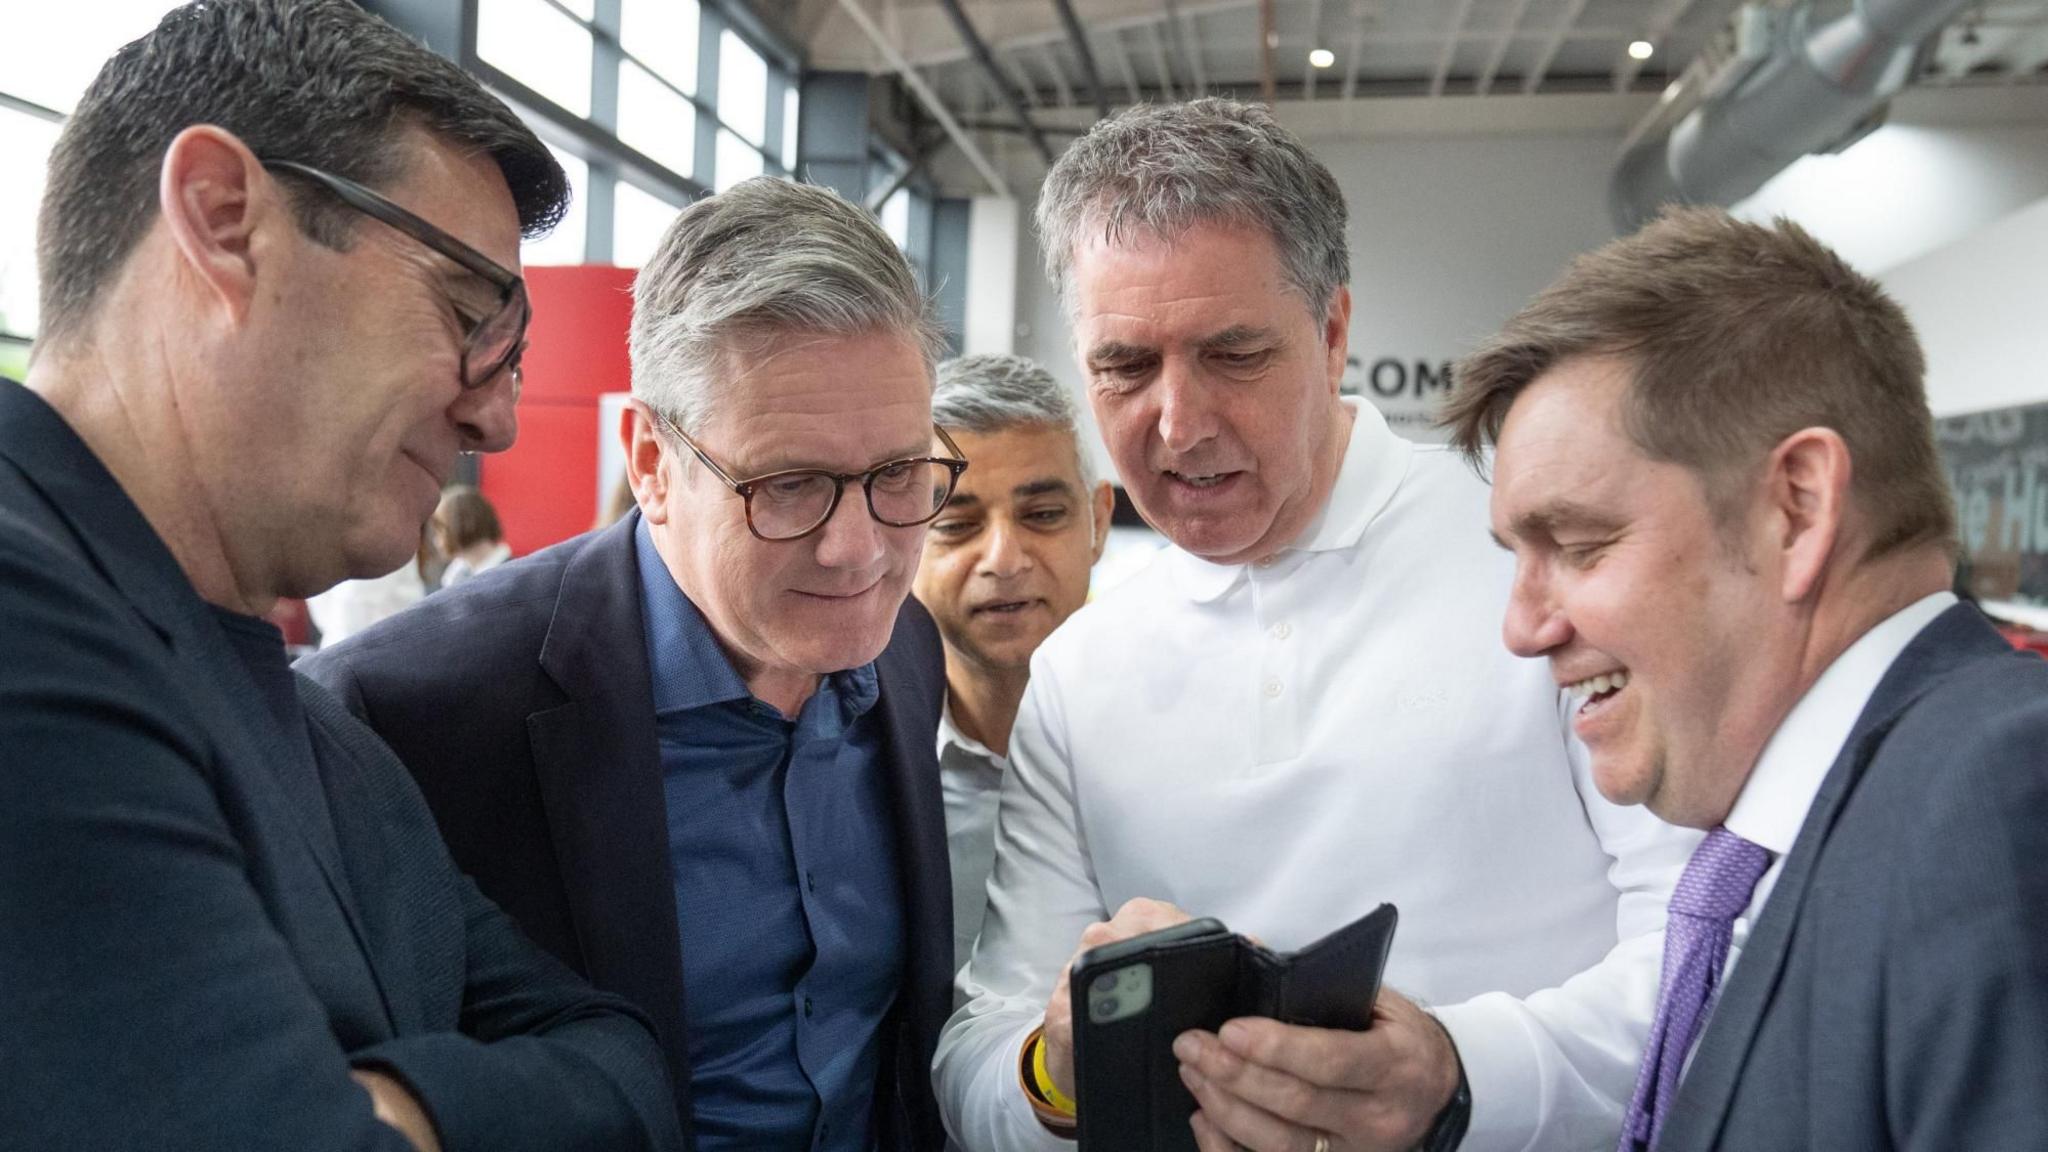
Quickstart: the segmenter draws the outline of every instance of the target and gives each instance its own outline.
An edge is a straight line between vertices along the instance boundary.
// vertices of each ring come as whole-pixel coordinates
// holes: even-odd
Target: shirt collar
[[[656,716],[752,697],[700,612],[675,581],[653,543],[644,518],[633,529],[640,574],[643,617],[654,708]],[[832,673],[820,684],[819,694],[836,706],[839,727],[849,726],[879,700],[879,680],[873,661],[853,669]]]
[[[1897,657],[1920,631],[1958,600],[1951,592],[1943,591],[1922,598],[1870,629],[1831,663],[1772,734],[1723,825],[1730,831],[1780,856],[1791,850],[1817,793],[1878,684]]]
[[[937,746],[938,753],[942,756],[950,747],[972,756],[997,764],[1006,764],[1005,758],[997,755],[983,743],[965,734],[957,725],[951,709],[951,694],[949,690],[942,705]]]
[[[633,531],[639,568],[647,657],[656,716],[747,697],[751,694],[719,645],[700,612],[681,590],[652,542],[650,530],[643,518]]]
[[[1357,544],[1372,521],[1388,505],[1408,471],[1415,445],[1392,432],[1378,408],[1358,397],[1342,397],[1342,403],[1352,410],[1353,420],[1348,444],[1330,495],[1296,541],[1281,553],[1260,563],[1261,568],[1287,564],[1300,554],[1350,549]],[[1249,565],[1218,565],[1175,547],[1171,554],[1177,584],[1192,601],[1207,602],[1222,597],[1245,575]]]

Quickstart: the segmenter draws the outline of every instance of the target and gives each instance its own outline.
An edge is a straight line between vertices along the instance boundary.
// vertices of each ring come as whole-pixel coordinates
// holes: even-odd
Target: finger
[[[1342,1131],[1369,1105],[1360,1094],[1328,1087],[1238,1057],[1207,1032],[1191,1031],[1175,1039],[1173,1050],[1177,1058],[1208,1082],[1256,1107],[1296,1125],[1317,1130]]]
[[[1366,1033],[1288,1025],[1264,1018],[1248,1017],[1226,1021],[1219,1034],[1222,1045],[1240,1058],[1323,1086],[1369,1092],[1410,1062],[1428,1058],[1428,1047],[1411,1027],[1396,1021],[1384,1022]]]
[[[1139,926],[1137,932],[1152,931],[1186,922],[1192,918],[1186,912],[1168,902],[1138,896],[1125,902],[1111,919],[1115,924]]]
[[[1195,1136],[1198,1152],[1237,1152],[1237,1145],[1209,1120],[1202,1111],[1198,1110],[1190,1116],[1190,1126]]]
[[[1261,1109],[1205,1078],[1190,1066],[1181,1065],[1181,1076],[1209,1122],[1233,1142],[1252,1152],[1313,1152],[1314,1134]]]

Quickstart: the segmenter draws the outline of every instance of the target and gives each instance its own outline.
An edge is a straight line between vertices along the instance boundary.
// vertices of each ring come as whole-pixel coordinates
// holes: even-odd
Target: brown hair
[[[1647,456],[1687,467],[1701,478],[1718,515],[1727,518],[1752,471],[1783,438],[1805,427],[1828,427],[1844,438],[1853,459],[1852,504],[1867,522],[1866,560],[1921,544],[1954,545],[1953,507],[1937,455],[1923,382],[1925,359],[1901,306],[1800,227],[1782,218],[1769,227],[1738,221],[1720,209],[1672,208],[1640,231],[1582,256],[1484,345],[1458,364],[1455,389],[1439,421],[1457,448],[1479,467],[1521,391],[1564,361],[1587,356],[1619,356],[1635,374],[1622,408],[1623,431]]]
[[[444,551],[449,557],[477,543],[501,541],[503,537],[502,527],[493,507],[476,488],[466,485],[455,485],[445,489],[433,518]]]

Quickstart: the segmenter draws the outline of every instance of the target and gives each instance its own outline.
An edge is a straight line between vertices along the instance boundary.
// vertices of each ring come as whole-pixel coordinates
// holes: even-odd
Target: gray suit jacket
[[[2012,650],[1971,606],[1958,604],[1914,639],[1883,678],[1825,781],[1704,1034],[1663,1131],[1659,1152],[1808,1150],[2048,1150],[2048,662]]]

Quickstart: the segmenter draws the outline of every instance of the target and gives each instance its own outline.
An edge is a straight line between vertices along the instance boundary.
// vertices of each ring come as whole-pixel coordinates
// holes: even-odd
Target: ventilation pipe
[[[1802,155],[1845,147],[1880,122],[1888,100],[1910,81],[1921,44],[1975,0],[1855,0],[1851,11],[1818,28],[1811,27],[1812,5],[1788,9],[1746,4],[1734,18],[1734,52],[1709,73],[1691,70],[1674,85],[1672,96],[1690,95],[1698,104],[1664,131],[1639,132],[1623,150],[1610,189],[1610,212],[1622,232],[1633,231],[1670,201],[1727,205],[1747,197]],[[1660,109],[1649,122],[1669,119]]]

